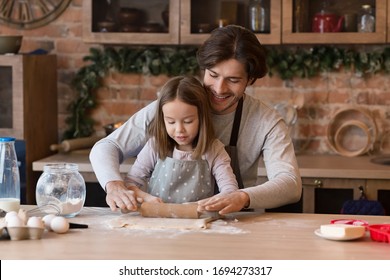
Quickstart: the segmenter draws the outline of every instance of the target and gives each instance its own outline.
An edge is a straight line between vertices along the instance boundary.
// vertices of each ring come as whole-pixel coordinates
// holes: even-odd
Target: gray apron
[[[168,157],[163,160],[159,159],[149,181],[148,193],[161,198],[165,203],[180,203],[191,202],[210,197],[213,195],[214,188],[210,168],[208,162],[205,160],[181,160]]]
[[[238,154],[236,144],[237,146],[238,135],[239,131],[242,112],[243,102],[243,98],[241,98],[238,103],[234,118],[234,120],[231,135],[229,146],[225,146],[225,149],[229,155],[231,159],[231,166],[236,177],[237,182],[240,189],[244,188],[244,187],[239,167]],[[215,184],[214,193],[215,194],[219,193],[219,190],[217,184]]]

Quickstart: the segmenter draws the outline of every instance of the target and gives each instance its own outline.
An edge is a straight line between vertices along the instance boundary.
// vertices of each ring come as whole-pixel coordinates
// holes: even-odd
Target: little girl
[[[215,138],[210,116],[209,101],[205,90],[200,82],[194,77],[179,76],[171,79],[162,87],[157,103],[156,113],[148,128],[150,138],[139,154],[131,169],[127,175],[125,181],[127,187],[135,192],[136,198],[145,201],[177,203],[191,202],[210,197],[214,194],[214,186],[216,182],[220,193],[228,193],[238,189],[238,185],[230,163],[230,158],[225,150],[222,142]]]

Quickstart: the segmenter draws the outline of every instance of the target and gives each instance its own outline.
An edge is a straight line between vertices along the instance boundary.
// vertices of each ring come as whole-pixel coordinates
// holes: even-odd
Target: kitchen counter
[[[334,241],[321,238],[314,233],[322,224],[328,224],[332,219],[351,218],[345,215],[310,214],[268,213],[234,213],[229,215],[223,220],[218,220],[211,223],[209,229],[194,230],[174,229],[145,229],[111,228],[108,223],[122,214],[118,212],[111,212],[109,208],[85,207],[79,215],[74,218],[68,219],[72,222],[88,224],[88,229],[72,229],[63,235],[45,231],[41,240],[31,240],[13,241],[4,239],[0,239],[0,260],[21,259],[25,260],[34,259],[63,259],[80,260],[84,259],[149,260],[180,259],[191,260],[255,260],[259,259],[280,260],[331,260],[390,259],[389,249],[390,244],[371,241],[369,234],[360,239],[351,241]],[[389,217],[381,216],[353,216],[353,218],[366,220],[369,224],[384,223],[390,223]]]
[[[377,156],[370,156],[348,157],[332,155],[298,155],[297,157],[298,163],[302,177],[313,177],[336,178],[370,179],[390,179],[390,165],[384,165],[370,162],[374,158]]]
[[[85,182],[97,182],[97,179],[94,173],[88,156],[89,154],[89,150],[82,150],[68,153],[58,153],[53,155],[34,162],[32,167],[34,171],[43,171],[43,169],[46,164],[53,163],[63,162],[70,163],[74,163],[78,164],[79,172],[83,175]],[[120,165],[120,173],[126,174],[134,162],[136,158],[128,158],[124,163]]]
[[[328,155],[298,155],[297,158],[300,171],[302,177],[331,178],[338,178],[371,179],[390,179],[390,165],[383,165],[370,162],[373,156],[348,157]],[[59,153],[37,161],[33,162],[33,171],[43,171],[44,164],[55,162],[68,162],[77,163],[79,166],[79,170],[82,174],[87,182],[96,182],[96,178],[94,174],[88,158],[88,151],[63,154]],[[127,161],[120,165],[121,172],[125,174],[130,168],[135,159],[130,157]],[[259,164],[258,175],[260,176],[266,176],[266,172],[263,161]]]

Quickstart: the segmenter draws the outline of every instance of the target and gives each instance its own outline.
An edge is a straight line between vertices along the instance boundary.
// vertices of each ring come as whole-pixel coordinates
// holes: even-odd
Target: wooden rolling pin
[[[178,204],[170,203],[155,203],[145,202],[141,204],[139,210],[140,214],[144,217],[167,218],[178,218],[197,219],[200,217],[200,213],[197,210],[198,205],[195,203]]]
[[[168,203],[159,203],[143,202],[138,208],[139,213],[144,217],[157,218],[171,218],[194,219],[205,218],[209,221],[219,219],[224,217],[217,212],[206,211],[202,212],[197,211],[198,203],[186,203],[182,204]],[[121,209],[121,213],[124,214],[131,213],[131,211]]]
[[[73,150],[90,148],[99,140],[103,138],[103,136],[89,136],[91,137],[87,137],[72,139],[62,141],[60,144],[54,144],[50,145],[50,150],[55,151],[65,152],[69,152]]]

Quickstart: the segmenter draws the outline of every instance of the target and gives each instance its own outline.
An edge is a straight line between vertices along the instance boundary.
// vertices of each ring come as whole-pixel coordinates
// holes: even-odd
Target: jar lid
[[[11,142],[17,140],[13,137],[0,137],[0,142]]]
[[[78,171],[78,164],[72,163],[58,162],[60,163],[49,163],[44,165],[44,171],[49,172],[47,171],[58,172],[71,172]]]

